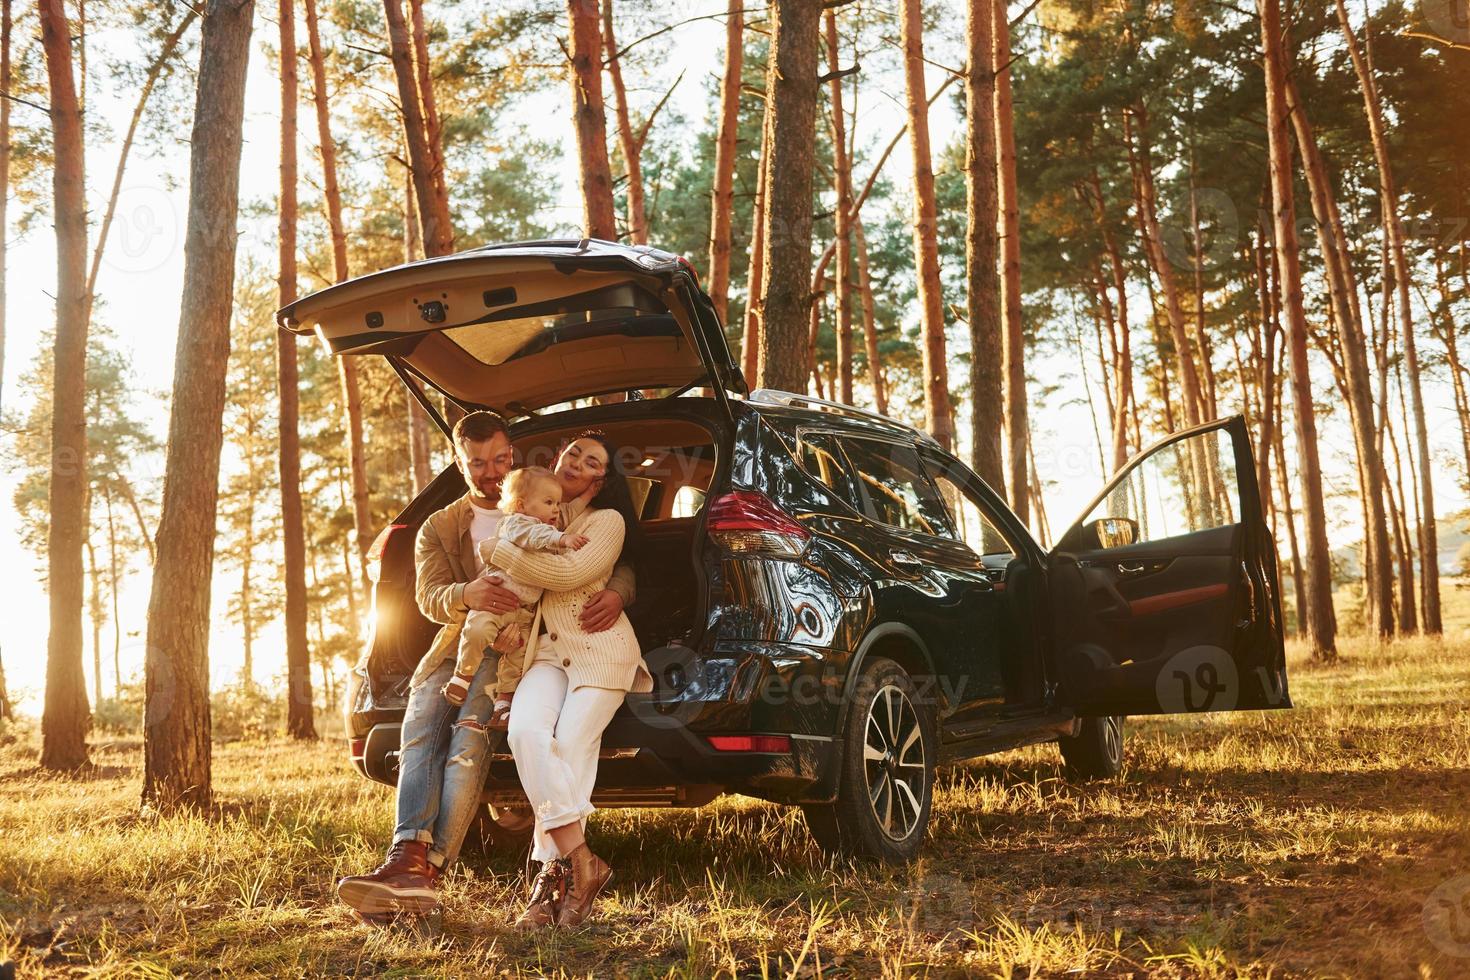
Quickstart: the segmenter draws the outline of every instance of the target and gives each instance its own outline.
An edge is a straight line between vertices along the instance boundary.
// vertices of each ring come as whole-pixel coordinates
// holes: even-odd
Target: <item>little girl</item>
[[[494,709],[488,727],[500,729],[507,727],[511,696],[524,668],[518,657],[500,657],[491,644],[505,631],[516,631],[507,637],[520,639],[509,646],[523,646],[528,628],[544,589],[517,583],[509,574],[489,564],[497,541],[506,541],[526,551],[581,549],[589,540],[581,534],[568,534],[558,529],[561,484],[552,471],[543,467],[526,467],[511,472],[503,482],[499,508],[502,514],[494,536],[479,543],[478,551],[485,565],[482,576],[500,576],[502,586],[516,593],[522,601],[519,607],[503,614],[474,610],[469,611],[462,628],[454,675],[440,691],[449,703],[461,706],[468,697],[470,684],[485,656],[497,657]]]

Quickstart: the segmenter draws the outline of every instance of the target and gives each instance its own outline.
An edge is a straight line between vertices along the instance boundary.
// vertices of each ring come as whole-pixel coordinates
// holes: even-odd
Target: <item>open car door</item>
[[[487,408],[511,417],[577,398],[647,389],[708,386],[722,402],[727,391],[742,393],[747,389],[708,297],[701,291],[686,260],[648,246],[627,246],[594,240],[560,240],[489,246],[411,263],[343,282],[299,299],[276,313],[280,326],[297,333],[315,332],[333,354],[380,354],[402,373],[413,374],[465,409]]]
[[[1131,715],[1289,707],[1275,546],[1265,524],[1250,442],[1243,417],[1235,416],[1172,435],[1135,458],[1119,472],[1057,544],[1050,557],[1055,670],[1061,699],[1080,715]]]

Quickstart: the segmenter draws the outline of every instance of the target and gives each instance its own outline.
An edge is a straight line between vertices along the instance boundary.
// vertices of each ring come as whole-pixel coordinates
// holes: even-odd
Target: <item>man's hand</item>
[[[603,590],[593,595],[585,604],[580,615],[580,625],[588,632],[599,632],[608,629],[616,622],[624,607],[622,599],[614,590]]]
[[[526,641],[526,628],[521,624],[513,623],[508,625],[498,633],[492,644],[492,648],[501,655],[510,655],[523,648]]]
[[[478,577],[466,585],[463,594],[463,602],[471,610],[494,613],[506,613],[518,607],[520,599],[515,593],[501,585],[502,579],[498,576]]]

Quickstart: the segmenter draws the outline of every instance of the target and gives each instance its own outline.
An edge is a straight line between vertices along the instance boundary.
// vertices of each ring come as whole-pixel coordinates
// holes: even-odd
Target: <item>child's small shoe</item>
[[[489,720],[486,727],[491,730],[502,731],[508,731],[511,706],[510,700],[500,700],[495,703]]]
[[[462,706],[467,699],[470,686],[473,681],[473,675],[468,676],[456,673],[451,678],[441,689],[442,696],[451,704],[457,706]]]

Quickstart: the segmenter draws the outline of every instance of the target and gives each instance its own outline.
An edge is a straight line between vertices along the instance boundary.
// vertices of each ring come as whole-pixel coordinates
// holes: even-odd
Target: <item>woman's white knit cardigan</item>
[[[571,691],[583,685],[625,691],[651,691],[653,681],[644,663],[637,638],[625,614],[621,614],[610,629],[591,633],[582,629],[579,619],[585,601],[605,587],[621,552],[625,536],[624,518],[614,509],[587,509],[568,523],[567,532],[584,535],[590,540],[580,550],[560,552],[527,552],[504,540],[497,542],[488,564],[504,570],[517,581],[545,589],[524,653],[523,666],[528,669],[535,660],[541,641],[541,624],[544,618],[547,639],[552,641],[559,665],[567,672]]]

